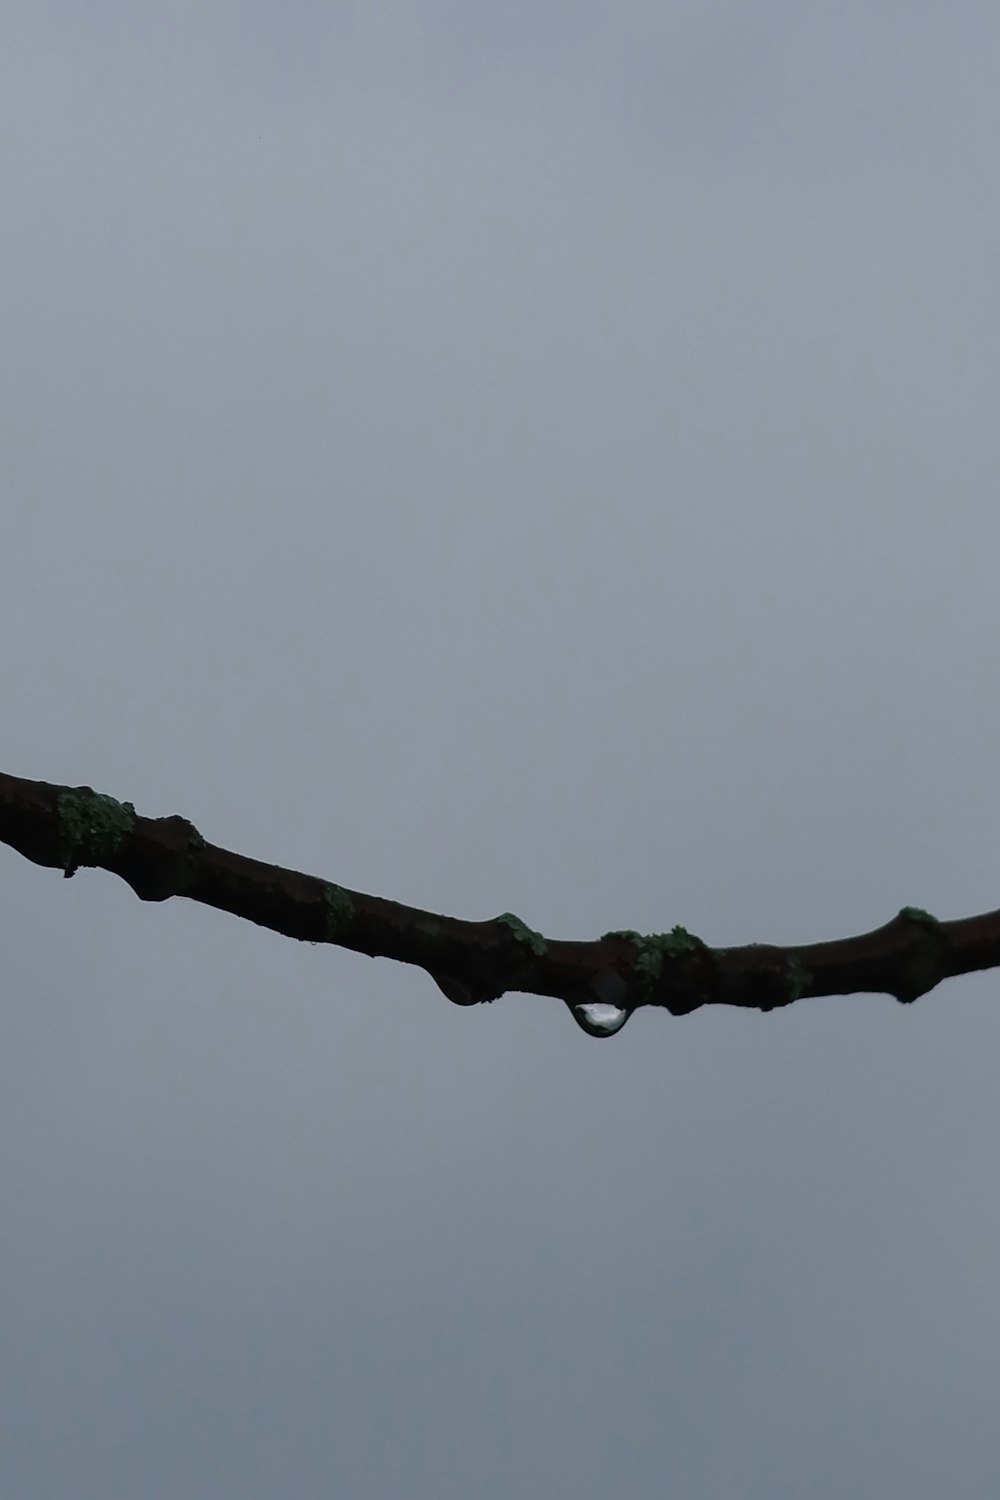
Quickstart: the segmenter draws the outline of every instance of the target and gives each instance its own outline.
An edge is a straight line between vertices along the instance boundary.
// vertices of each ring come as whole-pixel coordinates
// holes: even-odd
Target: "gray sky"
[[[1000,12],[987,4],[585,3],[110,4],[9,6],[0,58],[3,232],[1,615],[5,771],[105,790],[150,815],[183,812],[214,842],[398,899],[476,919],[510,908],[551,937],[685,925],[712,943],[821,940],[877,926],[907,902],[953,917],[997,905],[998,452]],[[954,982],[907,1009],[878,996],[806,1002],[776,1014],[639,1012],[613,1041],[588,1040],[557,1001],[519,995],[465,1012],[417,971],[291,942],[186,902],[150,907],[102,872],[64,880],[0,848],[6,926],[0,1088],[0,1491],[23,1500],[307,1500],[553,1500],[992,1496],[1000,1483],[996,976]]]

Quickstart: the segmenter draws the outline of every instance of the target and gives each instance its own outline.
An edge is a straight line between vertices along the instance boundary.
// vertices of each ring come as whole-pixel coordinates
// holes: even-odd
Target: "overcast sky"
[[[712,944],[814,941],[871,929],[909,903],[955,918],[1000,902],[997,770],[1000,10],[984,3],[805,3],[390,0],[133,3],[14,0],[0,46],[2,253],[0,604],[4,771],[107,791],[149,816],[184,813],[214,842],[379,894],[476,920],[510,909],[552,938],[685,925]],[[992,1497],[1000,1483],[996,975],[954,981],[905,1009],[884,995],[807,1001],[774,1014],[639,1011],[613,1040],[588,1039],[557,1000],[517,995],[469,1011],[452,1006],[421,971],[290,941],[189,902],[143,905],[111,875],[83,870],[71,883],[1,847],[5,998],[0,1046],[0,1492],[20,1500],[562,1500],[870,1500]]]

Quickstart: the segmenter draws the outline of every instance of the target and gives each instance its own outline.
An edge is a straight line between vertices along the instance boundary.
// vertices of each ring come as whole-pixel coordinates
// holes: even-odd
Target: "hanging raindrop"
[[[449,975],[431,973],[431,976],[437,986],[448,999],[457,1005],[468,1006],[487,1002],[495,998],[494,994],[474,992],[466,982]]]
[[[600,1038],[611,1036],[621,1030],[631,1013],[628,1009],[613,1004],[597,1002],[589,1002],[571,1006],[573,1017],[583,1030],[589,1035]]]
[[[465,1006],[475,1004],[476,998],[465,984],[451,976],[446,975],[432,974],[431,976],[438,987],[446,996],[449,1000],[456,1004]]]

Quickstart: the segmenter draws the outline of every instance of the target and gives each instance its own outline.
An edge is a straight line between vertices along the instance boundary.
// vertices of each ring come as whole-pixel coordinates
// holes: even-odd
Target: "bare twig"
[[[711,1003],[770,1010],[804,997],[880,991],[910,1003],[948,977],[1000,965],[1000,911],[945,923],[911,906],[871,933],[824,943],[781,947],[770,944],[714,949],[679,926],[665,933],[610,932],[592,941],[549,941],[509,912],[479,923],[441,915],[348,889],[317,877],[254,860],[207,843],[192,824],[180,816],[147,819],[130,805],[83,787],[62,786],[0,774],[0,839],[35,863],[72,874],[82,866],[101,867],[123,878],[143,901],[160,901],[176,895],[202,902],[302,941],[328,943],[422,967],[454,1003],[468,1005],[517,991],[557,997],[568,1004],[585,1031],[610,1036],[638,1006],[660,1006],[679,1016]]]

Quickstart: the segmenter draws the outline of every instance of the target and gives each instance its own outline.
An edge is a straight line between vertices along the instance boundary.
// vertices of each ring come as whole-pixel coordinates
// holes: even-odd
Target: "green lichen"
[[[513,913],[505,912],[495,919],[498,923],[502,923],[510,929],[516,941],[524,945],[537,957],[545,956],[548,946],[542,935],[529,927]]]
[[[668,933],[641,934],[633,930],[613,930],[603,934],[602,939],[615,938],[628,940],[636,950],[635,970],[644,986],[648,988],[662,976],[665,960],[676,960],[706,948],[702,940],[689,932],[682,925],[675,925]]]
[[[324,935],[327,940],[334,941],[341,937],[354,916],[354,905],[349,893],[339,886],[331,883],[324,883],[323,893],[324,909]]]
[[[705,948],[703,940],[692,934],[682,926],[676,924],[669,933],[656,935],[656,940],[666,955],[673,957],[679,957],[687,953],[695,952]]]
[[[940,925],[938,919],[928,912],[922,909],[911,906],[907,906],[901,909],[899,916],[929,927],[936,928]]]
[[[641,937],[637,947],[636,971],[653,983],[661,977],[665,960],[678,959],[705,947],[701,940],[688,932],[683,926],[677,925],[668,932],[649,934]]]
[[[57,812],[65,873],[71,876],[80,865],[98,865],[113,857],[122,842],[134,831],[136,816],[133,804],[119,802],[112,797],[84,789],[62,791],[57,800]]]
[[[785,974],[791,1001],[798,1000],[805,992],[812,980],[813,976],[796,956],[792,955],[786,958]]]

